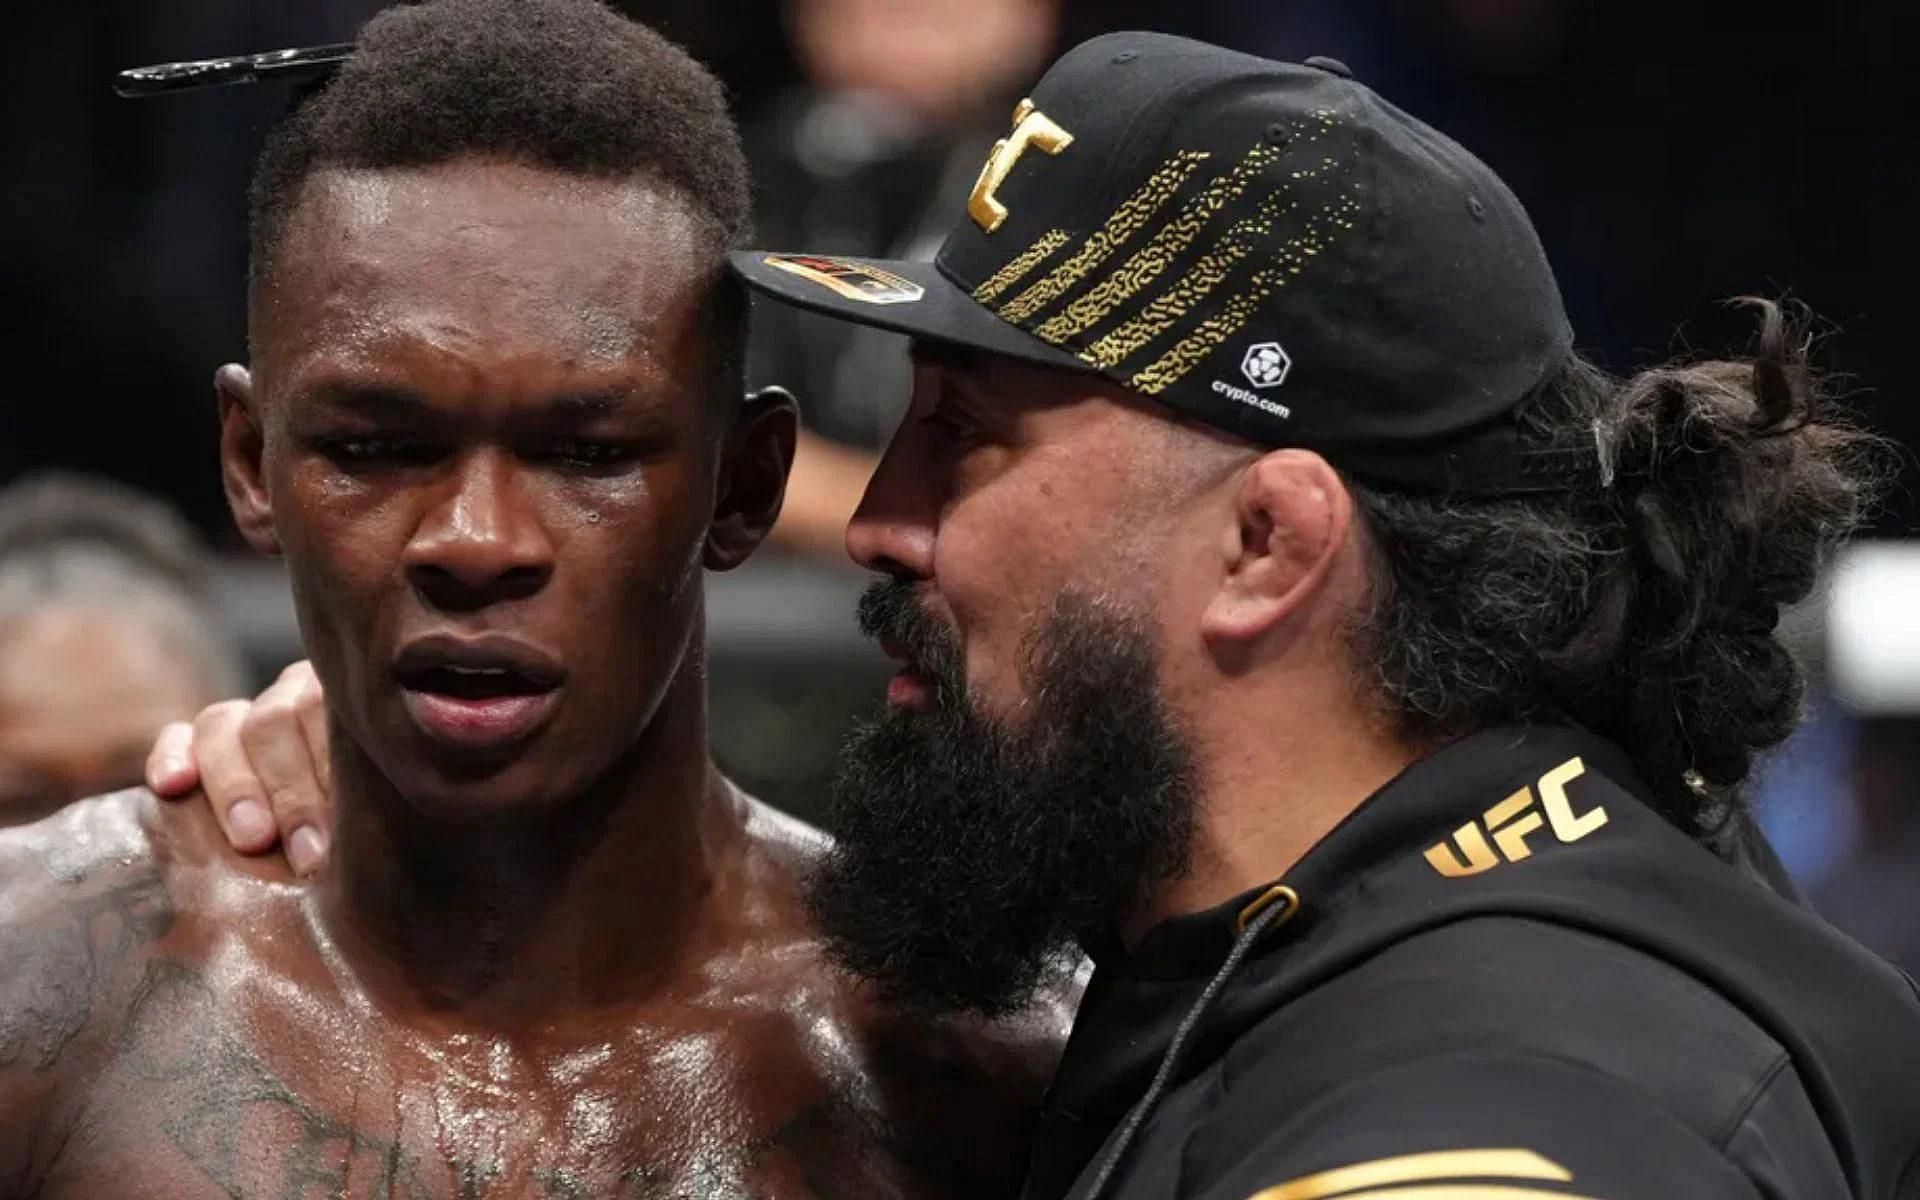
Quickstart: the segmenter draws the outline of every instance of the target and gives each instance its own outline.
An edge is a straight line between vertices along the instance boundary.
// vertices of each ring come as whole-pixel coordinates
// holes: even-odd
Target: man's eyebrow
[[[647,407],[644,396],[632,389],[620,387],[594,391],[569,391],[556,394],[547,400],[547,407],[563,415],[585,419],[611,414],[623,408],[634,406]]]
[[[436,408],[424,395],[401,386],[343,381],[327,381],[317,385],[308,392],[312,398],[341,411],[370,418],[405,418],[429,415]],[[596,390],[567,390],[557,392],[539,402],[539,407],[552,415],[584,421],[608,415],[630,407],[653,407],[641,393],[625,386]]]
[[[342,411],[370,418],[410,417],[424,415],[431,407],[423,396],[405,388],[390,385],[326,380],[305,391],[312,399]]]

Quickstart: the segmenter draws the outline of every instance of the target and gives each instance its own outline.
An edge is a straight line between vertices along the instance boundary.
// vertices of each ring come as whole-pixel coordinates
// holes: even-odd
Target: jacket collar
[[[1240,934],[1242,912],[1277,886],[1292,889],[1297,909],[1271,925],[1202,1023],[1186,1061],[1197,1071],[1293,994],[1441,913],[1480,890],[1439,874],[1425,856],[1495,806],[1572,759],[1612,782],[1611,794],[1640,789],[1625,753],[1571,726],[1514,726],[1487,730],[1453,742],[1411,765],[1368,798],[1285,873],[1214,908],[1166,920],[1149,931],[1130,955],[1115,941],[1087,948],[1096,965],[1044,1107],[1025,1194],[1032,1198],[1062,1196],[1131,1104],[1144,1093],[1177,1027]],[[1635,823],[1665,824],[1642,805]],[[1479,880],[1492,880],[1520,873],[1490,870]],[[1533,841],[1544,851],[1549,840],[1536,834]]]
[[[1419,858],[1444,838],[1561,763],[1578,757],[1586,767],[1644,796],[1628,757],[1614,745],[1571,726],[1536,725],[1494,728],[1461,738],[1414,762],[1363,802],[1288,871],[1215,907],[1165,920],[1150,930],[1130,955],[1111,939],[1087,948],[1097,967],[1136,979],[1166,981],[1208,978],[1218,966],[1239,934],[1241,913],[1276,886],[1287,886],[1298,896],[1299,911],[1271,932],[1258,952],[1265,954],[1306,934],[1332,912],[1348,905],[1383,868],[1401,866],[1411,857]]]

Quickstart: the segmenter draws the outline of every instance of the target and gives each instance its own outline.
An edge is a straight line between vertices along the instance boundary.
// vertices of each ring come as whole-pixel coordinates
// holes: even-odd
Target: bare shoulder
[[[832,840],[825,832],[752,796],[735,786],[734,791],[744,806],[747,836],[758,850],[784,862],[789,867],[802,871],[821,858],[831,846]]]
[[[77,802],[37,823],[0,830],[0,1130],[0,1179],[41,1155],[83,1098],[90,1081],[111,1059],[119,1027],[151,966],[162,958],[180,956],[186,918],[204,908],[215,875],[271,872],[229,854],[204,805],[163,804],[141,788]]]
[[[77,941],[92,946],[103,936],[120,933],[133,940],[157,938],[171,926],[174,912],[155,849],[153,820],[158,806],[149,793],[135,789],[77,802],[38,822],[0,830],[0,946],[0,963],[37,962]],[[16,1014],[28,1000],[66,995],[65,981],[36,978],[29,971],[9,968],[0,978],[0,1012]],[[17,1021],[0,1018],[0,1063],[18,1054],[25,1033]],[[96,917],[113,914],[107,930],[92,930]]]
[[[87,1026],[137,974],[137,966],[174,930],[182,907],[174,867],[202,857],[202,832],[168,810],[187,806],[163,805],[142,788],[79,801],[38,822],[0,830],[0,1000],[0,1070],[51,1071],[62,1065]]]
[[[91,877],[102,866],[133,864],[149,857],[148,812],[154,798],[143,789],[132,789],[76,802],[34,823],[0,828],[0,885],[11,897],[26,896]],[[0,911],[0,920],[11,920],[18,912],[10,905]]]
[[[229,874],[272,881],[292,878],[281,859],[245,859],[229,850],[205,803],[164,803],[141,787],[79,801],[33,824],[0,829],[0,929],[39,928],[66,915],[91,908],[99,898],[131,892],[173,894],[205,874]]]
[[[127,792],[79,802],[37,823],[0,830],[0,1131],[0,1178],[32,1179],[57,1157],[57,1147],[75,1114],[83,1085],[110,1056],[108,1030],[140,976],[141,966],[175,923],[176,908],[154,853],[146,794]]]

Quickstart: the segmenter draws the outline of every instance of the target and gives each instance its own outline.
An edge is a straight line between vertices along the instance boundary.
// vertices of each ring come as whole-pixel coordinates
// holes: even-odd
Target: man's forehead
[[[254,310],[256,340],[274,356],[300,360],[313,353],[371,353],[381,346],[407,344],[470,354],[484,350],[535,352],[587,363],[670,356],[699,330],[718,260],[684,203],[642,181],[580,179],[518,164],[481,161],[399,170],[324,170],[310,179],[286,231],[264,304]]]
[[[703,289],[720,273],[720,256],[701,215],[676,191],[643,178],[595,179],[499,160],[465,159],[426,167],[318,170],[304,183],[284,229],[274,263],[279,282],[310,286],[331,283],[367,287],[422,282],[459,282],[494,291],[546,286],[562,300],[588,299],[640,314],[691,289]]]
[[[644,173],[616,176],[590,176],[509,158],[485,156],[464,156],[441,162],[410,166],[357,167],[329,164],[316,167],[303,182],[294,207],[296,214],[316,200],[333,203],[330,216],[376,221],[387,219],[400,206],[419,208],[435,214],[452,206],[522,211],[529,219],[552,219],[563,214],[591,218],[610,226],[627,225],[661,232],[660,226],[692,227],[705,218],[682,190]]]

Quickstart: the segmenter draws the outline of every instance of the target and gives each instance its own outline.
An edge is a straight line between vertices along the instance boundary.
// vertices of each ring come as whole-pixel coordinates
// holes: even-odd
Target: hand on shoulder
[[[327,720],[322,690],[309,662],[293,663],[255,700],[229,700],[206,707],[189,723],[170,724],[157,738],[147,761],[147,782],[157,795],[211,812],[227,842],[243,854],[265,854],[279,847],[299,875],[316,871],[327,856],[331,799]]]

